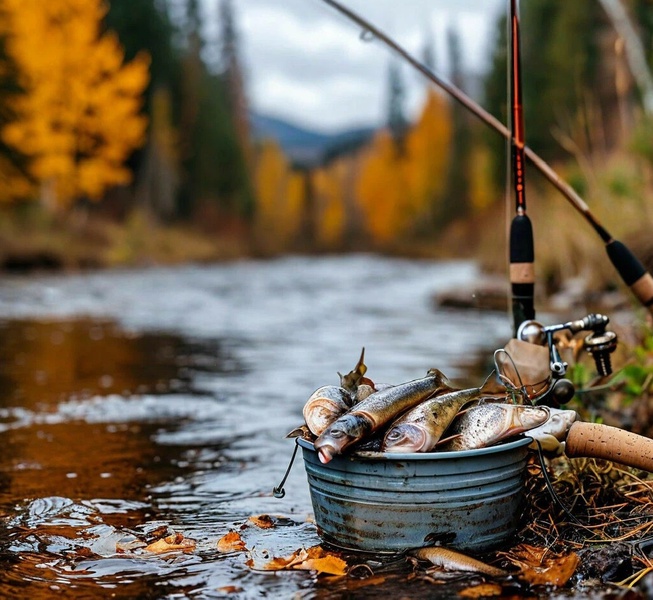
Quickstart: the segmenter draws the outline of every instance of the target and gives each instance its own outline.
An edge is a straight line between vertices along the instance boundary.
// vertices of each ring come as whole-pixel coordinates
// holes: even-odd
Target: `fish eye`
[[[401,438],[402,436],[401,432],[396,430],[389,432],[387,437],[388,437],[389,440],[396,440]]]
[[[333,429],[330,433],[332,437],[337,439],[338,438],[342,437],[344,434],[345,433],[341,430],[337,429]]]

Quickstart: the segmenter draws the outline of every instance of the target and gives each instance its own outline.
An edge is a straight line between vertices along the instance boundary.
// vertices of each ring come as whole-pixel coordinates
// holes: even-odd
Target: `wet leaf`
[[[173,551],[182,551],[186,552],[193,551],[196,545],[195,541],[186,538],[180,533],[174,533],[166,537],[158,540],[148,545],[144,551],[157,554]]]
[[[488,583],[485,583],[467,588],[458,592],[458,595],[467,598],[482,598],[496,596],[500,596],[502,593],[502,586],[498,584]]]
[[[226,553],[229,552],[235,552],[246,551],[247,549],[239,533],[235,531],[230,531],[218,540],[217,545],[218,551]]]
[[[301,562],[308,557],[305,549],[298,549],[288,556],[284,557],[275,557],[266,562],[262,563],[251,557],[246,561],[246,565],[255,570],[268,571],[272,571],[288,569],[293,565]]]
[[[266,562],[262,563],[252,557],[245,563],[251,568],[255,570],[270,571],[294,569],[292,570],[308,570],[315,571],[319,574],[340,575],[345,575],[347,571],[347,563],[336,555],[326,552],[319,546],[315,546],[308,549],[299,549],[295,551],[290,555],[285,557],[275,557]]]
[[[521,577],[532,585],[547,585],[564,586],[574,573],[578,565],[579,559],[577,554],[573,552],[568,554],[556,555],[550,554],[547,548],[540,548],[528,545],[523,543],[505,556],[521,569]]]
[[[266,514],[262,514],[260,515],[254,515],[249,517],[249,522],[262,529],[269,529],[274,527],[275,523],[273,519],[270,515]]]
[[[347,571],[347,563],[340,558],[333,555],[328,555],[323,557],[305,560],[300,564],[293,567],[295,569],[316,571],[319,573],[334,575],[346,575]]]

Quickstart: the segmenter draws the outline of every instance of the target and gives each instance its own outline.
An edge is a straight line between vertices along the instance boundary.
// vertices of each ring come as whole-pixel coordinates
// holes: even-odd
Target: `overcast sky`
[[[379,42],[362,41],[357,27],[320,0],[233,0],[233,4],[250,102],[255,111],[283,118],[312,129],[332,131],[360,125],[376,125],[385,119],[387,98],[387,73],[392,54]],[[507,7],[504,0],[343,0],[346,5],[374,23],[420,58],[426,39],[430,36],[435,50],[436,72],[445,76],[448,72],[446,32],[451,27],[461,35],[464,68],[477,72],[487,66],[497,15]],[[407,90],[407,110],[414,111],[420,104],[426,81],[406,64],[401,68]],[[216,22],[211,13],[217,4],[217,0],[206,0],[207,23]]]

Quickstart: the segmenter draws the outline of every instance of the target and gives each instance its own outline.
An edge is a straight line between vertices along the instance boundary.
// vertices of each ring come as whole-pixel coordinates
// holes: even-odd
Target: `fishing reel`
[[[565,377],[568,365],[562,358],[554,340],[554,334],[561,331],[568,331],[573,334],[583,331],[592,331],[583,340],[583,348],[592,355],[599,375],[604,378],[612,373],[611,354],[617,348],[617,335],[613,332],[606,329],[609,319],[606,315],[598,314],[590,314],[582,319],[576,320],[561,324],[546,326],[535,320],[524,321],[519,327],[517,333],[517,339],[540,346],[548,346],[549,354],[549,366],[551,374],[552,383],[547,391],[539,398],[538,402],[556,406],[569,402],[573,397],[576,391],[572,382]]]

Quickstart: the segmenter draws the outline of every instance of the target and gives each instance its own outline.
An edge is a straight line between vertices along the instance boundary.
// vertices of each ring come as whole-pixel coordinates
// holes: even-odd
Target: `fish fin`
[[[295,428],[286,434],[283,438],[290,439],[301,437],[309,440],[314,437],[306,425],[305,424]]]
[[[427,375],[431,376],[435,376],[438,380],[441,386],[451,387],[449,378],[440,370],[435,368],[432,368],[427,371]]]
[[[461,437],[463,435],[461,434],[455,434],[445,438],[441,438],[436,444],[436,447],[443,444],[450,442]]]

